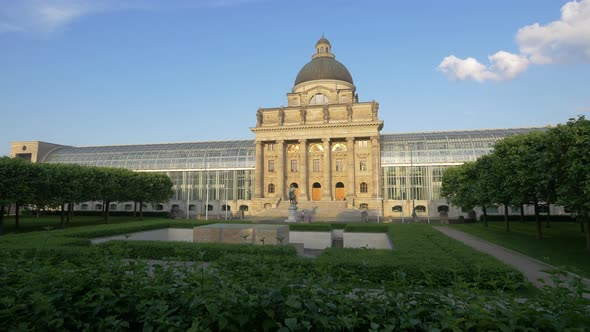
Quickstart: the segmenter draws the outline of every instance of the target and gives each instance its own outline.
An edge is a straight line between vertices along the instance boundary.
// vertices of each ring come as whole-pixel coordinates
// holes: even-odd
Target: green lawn
[[[569,270],[585,277],[590,277],[590,252],[585,249],[585,235],[581,233],[579,223],[555,222],[551,224],[551,228],[546,228],[543,222],[543,240],[536,240],[535,236],[536,232],[535,223],[531,222],[522,223],[518,222],[511,222],[511,229],[509,233],[504,232],[504,222],[491,222],[487,228],[482,223],[472,224],[452,225],[452,227],[479,237],[494,243],[538,259],[555,266],[564,266]]]

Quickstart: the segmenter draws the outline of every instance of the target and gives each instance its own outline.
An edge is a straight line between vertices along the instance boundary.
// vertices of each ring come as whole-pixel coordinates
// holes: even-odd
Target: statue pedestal
[[[289,218],[284,221],[286,222],[297,222],[297,216],[298,218],[297,210],[298,210],[297,206],[290,205],[288,208],[289,213],[288,217]]]

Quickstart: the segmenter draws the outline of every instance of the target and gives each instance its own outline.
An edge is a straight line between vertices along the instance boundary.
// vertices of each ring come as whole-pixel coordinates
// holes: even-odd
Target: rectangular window
[[[293,160],[291,160],[291,172],[297,172],[297,160],[295,159]]]
[[[356,141],[358,142],[358,147],[361,148],[367,148],[368,146],[368,141],[366,140],[360,140]]]
[[[360,168],[358,168],[362,171],[366,171],[367,169],[367,162],[366,158],[360,158]]]
[[[267,146],[267,150],[270,151],[274,151],[276,147],[276,144],[274,143],[268,143]]]
[[[320,172],[320,159],[313,159],[313,172]]]
[[[341,159],[336,159],[335,166],[337,172],[342,172],[343,170],[343,160]]]
[[[275,171],[274,164],[274,160],[268,160],[268,172],[272,173],[273,172]]]

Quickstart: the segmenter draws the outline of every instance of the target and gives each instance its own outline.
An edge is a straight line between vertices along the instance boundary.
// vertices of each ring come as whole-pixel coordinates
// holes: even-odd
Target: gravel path
[[[458,240],[471,247],[479,251],[483,252],[492,256],[520,271],[530,283],[539,288],[545,285],[554,285],[550,275],[545,272],[557,268],[544,262],[492,243],[477,237],[449,227],[440,226],[436,226],[435,229],[454,239]],[[590,280],[582,278],[583,283],[590,289]],[[571,274],[567,278],[574,278],[579,276]]]

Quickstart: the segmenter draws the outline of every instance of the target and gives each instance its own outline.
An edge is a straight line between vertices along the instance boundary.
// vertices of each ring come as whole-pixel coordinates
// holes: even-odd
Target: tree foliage
[[[169,200],[172,194],[172,182],[166,175],[154,173],[140,173],[125,169],[90,167],[71,164],[35,164],[20,159],[0,158],[0,207],[2,211],[0,215],[0,234],[2,230],[4,210],[6,206],[13,204],[22,206],[27,205],[40,207],[61,208],[64,212],[64,207],[85,201],[98,200],[105,202],[105,221],[108,222],[108,206],[110,202],[129,201],[157,203]]]

